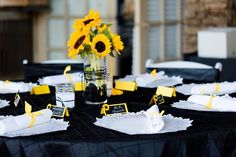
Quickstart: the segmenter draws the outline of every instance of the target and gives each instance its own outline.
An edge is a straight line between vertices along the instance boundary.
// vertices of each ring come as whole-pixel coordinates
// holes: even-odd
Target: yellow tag
[[[215,83],[215,91],[217,95],[220,91],[220,84],[219,83]]]
[[[116,81],[115,84],[115,88],[121,90],[129,91],[133,91],[137,90],[137,86],[136,82],[132,82],[122,81]]]
[[[70,83],[71,81],[72,83],[72,77],[69,73],[68,75],[68,72],[71,71],[71,66],[69,65],[67,66],[66,67],[64,71],[64,76],[65,74],[68,79]]]
[[[155,76],[157,75],[157,73],[156,69],[155,69],[151,71],[150,75]]]
[[[121,95],[123,94],[123,91],[116,89],[112,88],[111,93],[112,96]]]
[[[86,86],[85,82],[76,82],[75,85],[75,91],[84,91],[85,90],[85,86]]]
[[[161,95],[167,97],[173,97],[171,96],[175,97],[176,95],[176,93],[175,88],[160,86],[159,85],[156,91],[156,95]]]
[[[50,94],[50,90],[48,85],[43,85],[41,86],[36,86],[32,88],[32,94],[38,95],[45,94]]]
[[[165,111],[163,109],[160,114],[162,117]]]
[[[19,94],[17,92],[16,95],[14,99],[14,104],[16,108],[20,100],[21,99]]]
[[[102,106],[100,114],[107,115],[117,113],[128,113],[128,109],[126,103],[120,103],[118,104],[108,104],[110,105],[106,104],[102,104],[104,105]]]
[[[205,108],[210,109],[212,108],[212,103],[214,98],[215,97],[211,96],[208,103],[205,105]]]

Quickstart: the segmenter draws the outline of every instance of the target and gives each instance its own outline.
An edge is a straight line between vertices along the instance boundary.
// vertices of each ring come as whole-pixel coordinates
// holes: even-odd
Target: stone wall
[[[184,6],[183,9],[183,38],[182,49],[183,53],[192,53],[197,51],[197,32],[200,30],[205,29],[209,27],[217,27],[232,26],[236,26],[236,4],[235,0],[185,0]]]

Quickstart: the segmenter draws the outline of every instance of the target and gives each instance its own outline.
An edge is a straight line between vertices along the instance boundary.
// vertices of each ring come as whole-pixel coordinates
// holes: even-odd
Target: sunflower
[[[120,51],[123,50],[124,46],[123,47],[123,42],[121,40],[120,36],[116,34],[112,34],[112,40],[113,48],[116,52],[117,51],[118,54],[120,54]]]
[[[68,57],[72,57],[74,60],[76,57],[78,53],[79,55],[80,51],[83,51],[84,49],[84,44],[89,44],[89,37],[84,31],[80,31],[78,30],[74,32],[73,32],[70,37],[70,39],[67,44],[67,45],[69,48]]]
[[[109,39],[104,34],[100,34],[98,35],[93,38],[92,45],[92,51],[99,57],[104,57],[111,52],[111,44]]]
[[[101,23],[102,21],[98,12],[93,11],[95,10],[90,10],[89,14],[86,16],[84,18],[75,20],[74,25],[73,23],[73,28],[76,30],[87,29],[85,30],[89,30],[92,28],[90,27],[95,27]]]

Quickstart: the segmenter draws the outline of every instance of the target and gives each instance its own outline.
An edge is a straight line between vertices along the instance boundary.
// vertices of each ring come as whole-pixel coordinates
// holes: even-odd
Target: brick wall
[[[236,26],[236,4],[235,0],[185,0],[185,2],[183,12],[183,41],[182,45],[183,53],[189,53],[196,52],[197,50],[197,32],[200,30],[205,29],[209,27],[217,27],[232,26]]]

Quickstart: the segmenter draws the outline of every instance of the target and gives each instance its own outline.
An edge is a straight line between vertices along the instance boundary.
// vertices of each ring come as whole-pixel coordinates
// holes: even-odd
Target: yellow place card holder
[[[137,86],[136,82],[121,81],[116,81],[115,84],[115,89],[123,90],[128,91],[133,91],[137,90]]]
[[[149,104],[150,105],[154,105],[155,104],[159,105],[164,103],[165,101],[164,102],[164,97],[161,95],[153,95],[153,96],[150,101]]]
[[[125,103],[121,103],[117,104],[103,104],[103,106],[102,106],[100,114],[105,115],[107,115],[117,113],[128,113],[128,111],[127,104]]]
[[[176,95],[176,89],[171,87],[158,86],[157,90],[156,91],[156,95],[161,95],[167,97],[175,97]]]
[[[48,109],[52,110],[52,116],[55,117],[63,118],[65,116],[69,116],[69,113],[67,107],[63,107],[54,105],[48,104],[47,109]]]
[[[32,88],[32,92],[31,93],[36,95],[49,94],[50,94],[50,90],[48,85],[43,85],[39,86],[36,86]]]
[[[75,85],[75,91],[85,91],[85,89],[86,83],[84,82],[76,82]]]

